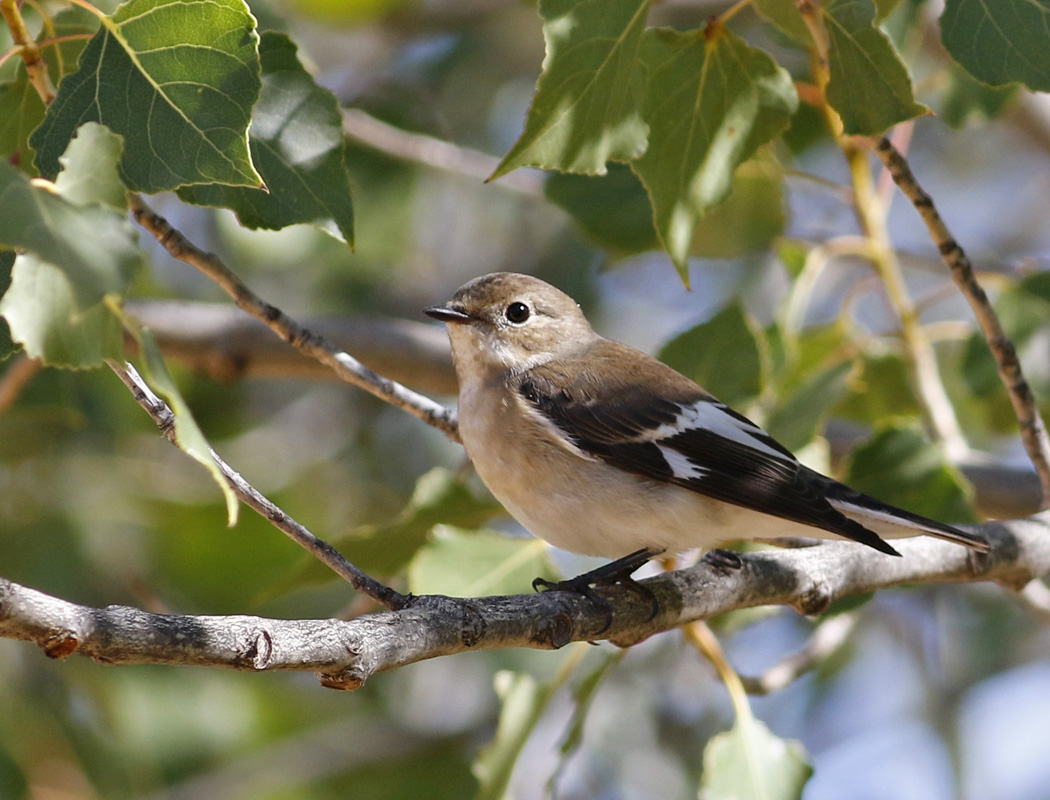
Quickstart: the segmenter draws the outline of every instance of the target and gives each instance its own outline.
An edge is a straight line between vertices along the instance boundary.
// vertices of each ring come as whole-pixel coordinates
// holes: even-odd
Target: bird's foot
[[[660,552],[645,548],[603,565],[573,578],[559,581],[551,581],[541,578],[535,578],[532,584],[535,591],[569,591],[582,595],[605,613],[605,624],[597,634],[602,634],[612,625],[612,608],[608,601],[596,593],[592,587],[620,584],[652,602],[652,611],[647,621],[654,619],[659,610],[659,603],[654,593],[647,587],[637,582],[631,577],[632,573]]]
[[[716,548],[707,552],[703,555],[702,560],[716,570],[725,573],[742,569],[744,565],[743,559],[740,553],[732,550],[720,548]]]

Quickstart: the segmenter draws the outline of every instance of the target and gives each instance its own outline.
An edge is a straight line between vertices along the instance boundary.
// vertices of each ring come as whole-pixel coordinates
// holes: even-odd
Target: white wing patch
[[[656,444],[658,449],[670,468],[675,477],[682,480],[699,480],[706,476],[711,470],[694,464],[683,454],[673,449]]]
[[[723,404],[701,400],[683,408],[674,421],[644,432],[633,440],[639,442],[658,442],[664,439],[669,439],[693,429],[706,430],[785,462],[794,464],[794,460],[767,444],[768,434],[756,425],[727,412]]]

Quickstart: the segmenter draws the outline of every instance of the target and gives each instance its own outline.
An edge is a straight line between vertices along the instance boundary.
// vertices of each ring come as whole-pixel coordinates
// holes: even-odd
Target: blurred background
[[[498,0],[304,0],[250,4],[262,27],[286,30],[300,47],[299,56],[348,109],[357,249],[303,225],[275,233],[246,231],[231,214],[157,197],[153,205],[199,246],[216,252],[263,298],[304,321],[403,320],[429,370],[420,388],[453,403],[443,332],[419,313],[476,275],[503,269],[531,273],[555,283],[579,301],[599,332],[657,354],[678,337],[739,309],[753,342],[726,333],[722,362],[756,350],[775,364],[751,390],[724,381],[731,402],[765,423],[787,405],[806,376],[777,372],[774,334],[812,249],[858,234],[842,154],[804,108],[782,146],[762,158],[786,176],[754,194],[746,213],[719,220],[691,263],[688,291],[664,254],[623,226],[603,226],[602,190],[525,169],[489,184],[482,180],[519,135],[544,54],[540,21],[533,3]],[[467,798],[478,792],[471,766],[494,735],[500,710],[497,673],[559,684],[514,767],[510,796],[626,799],[695,797],[706,740],[732,725],[733,710],[712,668],[672,631],[622,653],[610,646],[466,654],[377,675],[356,693],[332,694],[308,674],[252,674],[165,667],[107,668],[80,658],[52,662],[29,644],[0,640],[0,798],[304,798]],[[200,469],[165,441],[110,371],[70,372],[46,369],[32,374],[0,416],[0,575],[86,606],[120,604],[177,613],[325,617],[365,612],[346,586],[325,576],[294,545],[246,509],[237,527],[226,529],[221,496]],[[1047,611],[993,585],[888,590],[852,610],[819,668],[754,703],[756,713],[777,735],[802,742],[816,770],[804,798],[1028,800],[1050,797],[1050,637]],[[208,375],[197,359],[215,340],[171,358],[178,381],[212,445],[245,477],[318,535],[336,542],[354,559],[355,537],[418,536],[423,548],[377,560],[398,585],[456,587],[456,564],[430,576],[427,546],[458,533],[433,521],[520,535],[464,468],[463,451],[432,429],[354,388],[313,376]],[[917,97],[936,112],[914,124],[908,158],[1001,305],[1037,392],[1050,398],[1050,301],[1040,283],[1050,255],[1050,106],[1042,95],[970,87],[939,49],[933,4],[903,2],[889,24],[916,79]],[[889,213],[891,235],[939,358],[941,376],[969,445],[966,476],[938,462],[936,480],[948,483],[930,514],[1025,516],[1039,503],[1009,408],[970,321],[913,209],[898,196]],[[894,313],[864,261],[844,256],[816,274],[799,323],[815,342],[831,330],[860,353],[815,428],[792,444],[808,462],[850,475],[849,447],[870,443],[872,429],[922,438],[921,414],[902,364]],[[735,667],[754,677],[806,645],[820,621],[771,608],[712,621]],[[217,287],[142,237],[154,265],[132,295],[138,303],[177,299],[226,304]],[[734,29],[804,77],[806,60],[745,10],[733,20]],[[695,27],[730,4],[673,0],[657,6],[650,23]],[[578,747],[564,747],[588,686],[594,689]],[[569,573],[590,563],[550,553],[554,565]],[[199,319],[188,311],[168,334]],[[9,386],[15,358],[0,367]]]

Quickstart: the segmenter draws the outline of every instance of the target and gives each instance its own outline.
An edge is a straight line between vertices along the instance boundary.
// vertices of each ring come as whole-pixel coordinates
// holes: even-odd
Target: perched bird
[[[710,548],[732,541],[788,537],[848,538],[890,555],[900,554],[883,539],[928,534],[984,552],[989,547],[981,537],[889,505],[805,467],[765,431],[668,366],[638,350],[596,334],[572,298],[538,278],[512,273],[495,273],[470,280],[446,305],[427,308],[424,313],[447,324],[459,386],[459,432],[481,479],[508,511],[532,533],[567,551],[617,559],[613,566],[630,570],[658,553]]]

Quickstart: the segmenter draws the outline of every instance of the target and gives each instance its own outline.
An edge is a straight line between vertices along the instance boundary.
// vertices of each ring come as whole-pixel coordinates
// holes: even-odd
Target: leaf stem
[[[0,12],[9,28],[14,45],[21,48],[19,52],[23,60],[30,83],[37,92],[45,106],[50,105],[55,96],[55,88],[51,81],[46,62],[40,46],[31,35],[26,25],[16,0],[0,0]]]
[[[712,664],[726,687],[738,719],[744,721],[753,719],[753,715],[744,685],[739,676],[729,662],[716,637],[704,621],[697,621],[683,626],[683,633],[688,642]]]

